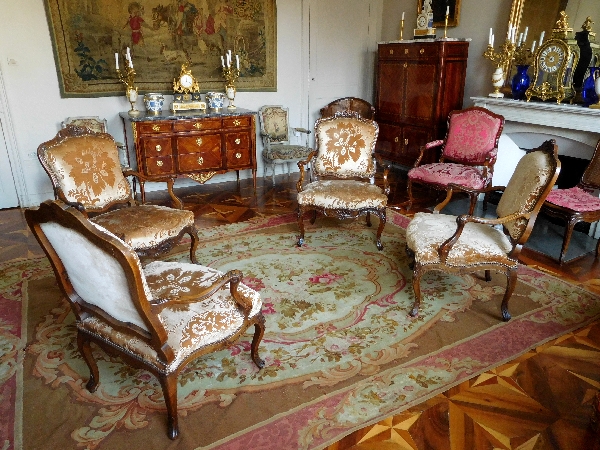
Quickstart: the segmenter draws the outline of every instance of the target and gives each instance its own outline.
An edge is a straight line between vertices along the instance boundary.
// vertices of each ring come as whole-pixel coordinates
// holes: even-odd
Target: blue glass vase
[[[526,91],[530,85],[530,78],[527,72],[528,72],[529,65],[516,65],[517,71],[512,80],[511,86],[513,99],[522,100],[525,96]]]
[[[593,104],[598,102],[598,97],[595,91],[595,72],[600,68],[596,67],[589,67],[589,75],[584,81],[582,85],[582,89],[581,94],[584,102],[586,106]]]

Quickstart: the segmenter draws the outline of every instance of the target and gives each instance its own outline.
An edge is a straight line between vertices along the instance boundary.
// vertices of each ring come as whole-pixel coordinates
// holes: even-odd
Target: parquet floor
[[[589,326],[536,348],[516,359],[470,380],[400,414],[359,430],[329,446],[327,450],[417,449],[422,450],[551,450],[600,450],[600,434],[590,423],[593,411],[593,400],[600,390],[600,320]],[[278,176],[274,187],[270,178],[259,178],[255,193],[251,180],[246,180],[176,189],[177,194],[183,198],[186,209],[193,210],[198,227],[208,227],[248,220],[253,217],[276,215],[293,212],[296,207],[296,174]],[[0,262],[34,257],[43,254],[27,228],[21,209],[0,210]],[[589,253],[561,268],[549,257],[525,249],[522,254],[522,262],[600,292],[600,263]],[[397,169],[389,176],[392,187],[389,203],[392,207],[406,201],[405,173]],[[160,204],[169,204],[168,195],[161,191],[147,194],[148,201]],[[424,197],[427,203],[434,204],[435,199]]]

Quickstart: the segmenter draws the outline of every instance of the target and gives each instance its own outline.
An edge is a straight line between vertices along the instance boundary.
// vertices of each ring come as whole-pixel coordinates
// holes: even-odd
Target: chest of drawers
[[[256,145],[255,112],[238,108],[234,113],[229,111],[200,113],[201,112],[177,113],[164,112],[158,115],[150,114],[131,117],[126,113],[119,114],[123,120],[127,145],[130,153],[130,163],[133,167],[133,159],[138,170],[150,181],[166,181],[171,197],[178,202],[172,191],[173,181],[178,177],[188,177],[202,184],[216,174],[224,173],[235,170],[239,180],[239,170],[251,169],[255,188],[256,186]],[[142,201],[145,200],[144,182],[141,182]]]

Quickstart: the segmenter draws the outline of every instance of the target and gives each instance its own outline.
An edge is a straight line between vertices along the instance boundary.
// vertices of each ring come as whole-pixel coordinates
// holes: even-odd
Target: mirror
[[[596,0],[513,0],[510,13],[509,22],[517,26],[517,36],[528,27],[528,33],[526,47],[530,49],[534,40],[539,42],[540,34],[544,32],[544,41],[550,38],[552,31],[559,17],[559,13],[564,10],[568,17],[569,26],[573,29],[573,39],[575,39],[575,33],[581,30],[586,19],[589,15],[593,22],[592,31],[596,33],[596,45],[600,44],[600,1]],[[509,70],[506,82],[509,87],[514,70]],[[598,65],[599,61],[592,61],[591,65]]]

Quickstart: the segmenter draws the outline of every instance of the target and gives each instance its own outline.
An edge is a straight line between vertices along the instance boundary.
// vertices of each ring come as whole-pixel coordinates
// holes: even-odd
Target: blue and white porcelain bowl
[[[146,110],[153,113],[157,113],[161,112],[164,104],[164,98],[162,94],[158,93],[149,93],[144,95],[144,103]]]
[[[224,93],[218,92],[209,92],[206,94],[206,98],[208,103],[209,108],[214,109],[218,109],[223,107],[224,105],[225,99],[226,97]]]

